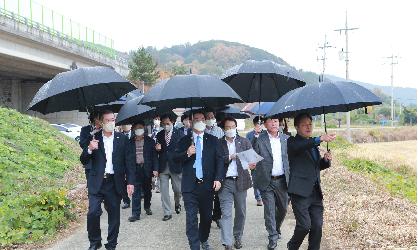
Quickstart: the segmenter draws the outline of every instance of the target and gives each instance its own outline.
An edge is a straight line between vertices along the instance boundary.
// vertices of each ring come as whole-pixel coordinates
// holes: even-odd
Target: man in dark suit
[[[177,142],[185,135],[177,129],[173,127],[173,119],[167,114],[161,116],[161,122],[163,130],[158,133],[156,139],[157,141],[156,148],[159,160],[159,164],[158,175],[160,179],[160,186],[161,198],[164,216],[162,220],[165,221],[172,219],[172,209],[170,200],[169,185],[169,180],[171,179],[172,188],[174,193],[175,207],[175,211],[178,215],[181,210],[181,206],[180,202],[181,198],[181,165],[173,160],[173,155]]]
[[[123,202],[122,209],[125,209],[130,207],[131,200],[128,195],[126,191],[123,192],[122,198]],[[129,138],[127,139],[131,139],[132,135],[131,128],[133,127],[130,125],[123,125],[121,126],[122,132],[123,134]],[[125,181],[126,186],[127,185],[127,181]],[[125,188],[124,190],[126,190]]]
[[[100,113],[96,111],[94,111],[89,114],[89,122],[90,124],[81,128],[79,144],[82,150],[87,147],[92,139],[95,134],[101,130]],[[85,171],[86,180],[88,181],[88,178],[89,172],[91,168],[91,164],[90,162],[84,165]]]
[[[332,158],[331,153],[327,152],[321,158],[318,148],[321,142],[330,142],[334,140],[336,136],[325,134],[319,137],[312,137],[313,126],[312,125],[312,117],[306,113],[302,113],[295,117],[294,124],[297,131],[297,136],[288,138],[288,150],[290,170],[290,175],[288,191],[291,198],[293,211],[296,219],[296,224],[293,236],[288,243],[287,248],[293,250],[298,249],[309,232],[309,244],[308,249],[316,250],[320,249],[320,244],[322,235],[323,215],[323,197],[321,188],[320,171],[330,167]]]
[[[256,116],[253,120],[253,123],[254,129],[250,131],[246,134],[246,138],[250,141],[253,146],[254,146],[255,143],[260,134],[263,132],[262,127],[263,122],[260,116]],[[253,188],[254,192],[254,196],[256,200],[257,204],[257,206],[263,206],[263,204],[260,192],[257,188]],[[251,174],[254,179],[254,175],[255,171],[251,171]]]
[[[277,242],[281,237],[281,233],[280,229],[287,212],[288,200],[287,188],[289,173],[287,150],[287,140],[288,136],[279,132],[279,119],[275,117],[270,117],[265,119],[264,124],[268,132],[260,134],[254,145],[254,150],[264,158],[256,166],[253,180],[254,186],[260,190],[264,205],[264,219],[269,241],[268,245],[268,249],[273,249],[277,246]]]
[[[252,187],[252,183],[248,168],[250,166],[243,166],[239,158],[237,157],[237,153],[243,152],[252,148],[251,144],[249,140],[238,135],[236,130],[237,122],[234,118],[226,117],[221,123],[225,135],[220,141],[223,151],[224,163],[224,167],[222,175],[223,179],[222,186],[218,194],[222,213],[222,218],[220,219],[221,231],[221,241],[225,248],[226,249],[232,249],[232,243],[236,249],[242,248],[242,238],[246,216],[246,204],[247,190]],[[235,209],[235,217],[233,223],[232,216],[232,212],[233,206]],[[255,163],[252,163],[250,167],[255,167]]]
[[[124,182],[126,177],[128,182],[127,191],[129,195],[132,195],[134,188],[134,156],[129,143],[128,138],[121,133],[114,131],[115,125],[115,117],[112,111],[104,111],[101,116],[101,120],[103,129],[102,133],[98,133],[94,139],[90,141],[88,147],[84,148],[80,157],[81,163],[86,164],[91,161],[91,169],[89,174],[88,187],[89,210],[87,216],[87,227],[90,244],[89,250],[94,250],[102,247],[101,240],[100,220],[101,212],[101,204],[103,200],[107,206],[109,227],[108,231],[107,244],[105,244],[106,249],[116,249],[120,223],[120,205],[122,193],[125,186]]]
[[[133,152],[135,152],[135,163],[136,161],[134,192],[132,196],[132,216],[127,219],[132,222],[140,220],[141,210],[141,193],[144,193],[144,209],[147,215],[152,215],[151,206],[151,200],[152,196],[151,187],[152,175],[158,171],[158,159],[154,140],[145,135],[145,125],[144,121],[138,121],[132,128],[132,137],[130,141]]]
[[[181,117],[181,121],[183,125],[183,126],[180,130],[185,134],[183,135],[188,135],[190,133],[191,127],[191,117],[187,114],[183,114]]]
[[[216,137],[204,132],[205,128],[205,117],[203,113],[196,111],[193,116],[193,132],[187,136],[184,136],[177,145],[175,153],[175,160],[180,162],[182,166],[182,191],[186,213],[186,232],[188,239],[191,250],[201,249],[209,249],[208,239],[210,231],[213,203],[214,191],[218,191],[221,186],[223,165],[224,163],[220,143]],[[197,214],[200,213],[200,223],[198,226],[198,221]]]

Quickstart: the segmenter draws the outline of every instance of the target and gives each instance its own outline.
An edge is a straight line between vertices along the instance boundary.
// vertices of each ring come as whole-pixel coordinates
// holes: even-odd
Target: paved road
[[[151,208],[154,214],[150,216],[143,213],[141,220],[132,223],[127,221],[131,213],[131,209],[122,210],[121,215],[121,223],[118,241],[118,249],[183,249],[188,249],[188,244],[185,232],[185,210],[178,215],[174,214],[172,219],[166,222],[161,221],[163,216],[161,205],[160,194],[153,193]],[[243,239],[243,249],[266,249],[268,241],[263,218],[263,207],[257,207],[253,195],[253,189],[248,190],[247,207],[247,216]],[[67,238],[63,239],[48,249],[51,250],[64,250],[87,249],[89,245],[86,228],[86,221],[85,219],[79,229]],[[290,238],[294,228],[295,222],[292,211],[290,209],[282,227],[283,238],[279,240],[277,249],[286,249],[286,243]],[[209,242],[213,249],[223,249],[220,239],[220,230],[216,228],[216,224],[213,222]],[[103,244],[106,243],[107,231],[107,214],[105,211],[101,218]],[[306,246],[302,246],[301,249],[306,249]]]

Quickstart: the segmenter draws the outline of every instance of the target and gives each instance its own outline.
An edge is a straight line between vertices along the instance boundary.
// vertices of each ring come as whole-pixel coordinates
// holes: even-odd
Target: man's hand
[[[192,145],[188,148],[187,152],[187,156],[189,157],[196,153],[196,147],[193,145]]]
[[[98,145],[99,141],[95,139],[92,139],[94,140],[90,141],[88,148],[91,152],[92,151],[98,149]]]
[[[161,149],[161,144],[159,143],[157,143],[155,147],[156,149],[156,151],[160,151]]]
[[[134,185],[127,185],[127,192],[129,197],[132,197],[132,195],[134,191]]]
[[[336,134],[325,134],[321,136],[320,139],[321,142],[330,142],[336,139]]]
[[[250,163],[248,166],[248,167],[250,170],[254,170],[256,167],[256,163]]]
[[[156,177],[158,177],[159,174],[158,171],[153,171],[153,175]]]
[[[233,154],[229,155],[229,160],[235,160],[237,158],[237,154]]]
[[[221,187],[221,183],[218,181],[214,181],[214,183],[213,187],[215,191],[218,191]]]
[[[332,159],[332,155],[330,151],[329,151],[325,153],[324,152],[324,157],[325,161],[331,161]]]

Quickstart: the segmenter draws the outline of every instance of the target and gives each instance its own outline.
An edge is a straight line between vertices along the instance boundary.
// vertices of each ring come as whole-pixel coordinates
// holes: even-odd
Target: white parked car
[[[65,135],[77,141],[77,143],[80,139],[80,132],[81,126],[80,129],[73,127],[64,126],[64,124],[51,124],[52,128],[53,127]]]

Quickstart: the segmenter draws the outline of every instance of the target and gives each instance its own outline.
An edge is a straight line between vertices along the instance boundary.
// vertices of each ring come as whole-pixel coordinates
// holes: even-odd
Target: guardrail
[[[113,48],[114,44],[113,40],[89,28],[71,20],[31,0],[0,0],[0,15],[1,15],[14,21],[47,33],[52,36],[62,39],[88,49],[92,51],[103,55],[111,59],[118,60],[118,52]]]

